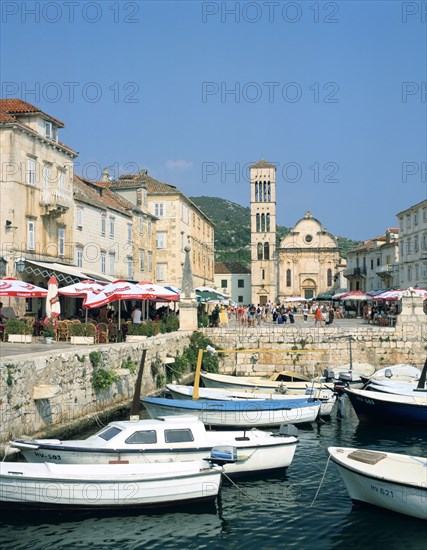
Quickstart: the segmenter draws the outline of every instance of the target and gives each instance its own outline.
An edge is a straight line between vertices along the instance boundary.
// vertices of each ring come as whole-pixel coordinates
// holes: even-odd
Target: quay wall
[[[47,352],[6,357],[0,360],[0,447],[5,447],[10,439],[25,435],[50,437],[62,429],[78,426],[85,420],[128,405],[132,397],[143,348],[148,349],[141,388],[141,395],[153,394],[165,382],[165,364],[188,344],[191,331],[160,335],[146,340],[141,344],[119,343],[55,350],[54,346]],[[358,363],[370,363],[377,368],[400,363],[412,364],[421,367],[425,362],[427,345],[427,323],[403,323],[396,327],[372,327],[364,324],[356,328],[333,327],[321,328],[288,325],[246,328],[240,327],[201,329],[222,349],[255,351],[248,353],[221,353],[221,373],[268,375],[283,370],[294,370],[310,376],[320,374],[327,367],[340,367],[349,363],[350,341],[351,337],[352,359],[356,371]],[[107,389],[94,390],[91,376],[101,366],[113,368],[120,378]],[[136,368],[134,373],[124,366],[130,360]],[[98,356],[99,365],[93,365],[93,351]],[[314,349],[322,352],[305,351]]]
[[[63,428],[78,424],[83,418],[93,417],[110,409],[117,409],[128,404],[132,399],[143,348],[147,349],[146,358],[142,381],[141,394],[145,395],[155,392],[165,381],[165,363],[181,351],[189,342],[190,331],[156,335],[137,344],[123,343],[72,347],[55,351],[54,345],[46,352],[5,357],[0,360],[0,447],[6,446],[10,439],[26,435],[31,436],[35,435],[48,436]],[[107,389],[95,390],[92,384],[92,374],[102,366],[113,368],[120,378]],[[134,368],[123,368],[131,362]]]
[[[293,370],[309,376],[321,374],[326,367],[336,368],[350,363],[350,337],[351,345],[352,364],[367,363],[375,366],[376,370],[394,364],[411,364],[422,368],[426,359],[427,341],[427,323],[412,323],[408,322],[396,327],[374,327],[362,324],[356,328],[345,328],[338,325],[329,327],[316,328],[292,325],[278,326],[204,329],[204,333],[223,349],[238,350],[255,350],[249,353],[226,353],[222,362],[222,373],[227,374],[240,374],[267,375],[284,370]],[[320,350],[321,352],[309,352],[303,350]],[[288,353],[280,350],[293,350]]]

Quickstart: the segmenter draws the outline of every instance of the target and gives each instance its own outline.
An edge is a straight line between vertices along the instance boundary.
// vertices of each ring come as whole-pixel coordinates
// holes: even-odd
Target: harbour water
[[[218,502],[210,505],[153,513],[135,511],[117,513],[83,512],[63,513],[0,513],[0,548],[41,550],[50,549],[118,549],[123,550],[146,549],[281,549],[286,548],[307,549],[350,549],[425,550],[427,538],[427,522],[376,509],[357,506],[351,503],[334,464],[330,462],[317,497],[313,502],[327,464],[327,447],[333,445],[375,449],[427,457],[427,435],[424,428],[377,426],[359,423],[349,402],[344,398],[344,418],[338,419],[336,413],[326,422],[299,428],[299,445],[293,462],[286,472],[236,480],[236,485],[225,480]]]

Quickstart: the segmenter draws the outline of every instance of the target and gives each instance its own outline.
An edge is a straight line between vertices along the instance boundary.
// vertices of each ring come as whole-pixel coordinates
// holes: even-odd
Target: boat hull
[[[130,470],[128,465],[110,465],[103,468],[111,469],[111,474],[99,474],[100,467],[92,465],[76,466],[45,464],[9,463],[3,462],[0,469],[0,504],[8,508],[12,506],[22,508],[30,507],[45,508],[70,508],[87,509],[135,507],[158,507],[214,499],[219,492],[221,481],[221,468],[196,469],[191,462],[188,468],[169,464],[153,465],[141,465],[138,470]],[[140,468],[155,467],[148,471]]]
[[[188,400],[172,400],[157,398],[142,398],[141,400],[151,418],[167,415],[181,415],[185,413],[195,414],[205,425],[223,427],[237,426],[242,427],[266,427],[279,426],[283,424],[290,424],[307,423],[315,421],[320,411],[320,403],[316,401],[305,406],[294,406],[290,403],[283,406],[283,401],[273,400],[267,403],[254,400],[228,401],[199,400],[195,402]]]
[[[345,486],[351,499],[356,502],[363,503],[383,508],[398,513],[421,519],[427,520],[427,487],[421,481],[418,486],[388,479],[382,479],[375,473],[371,473],[367,470],[376,468],[367,466],[363,472],[357,470],[350,464],[348,460],[341,460],[336,453],[336,448],[333,448],[335,452],[331,456],[332,461],[336,464]],[[424,468],[427,468],[427,463],[426,459],[414,457],[402,457],[406,459],[424,460]],[[343,451],[353,451],[353,449],[343,449]],[[411,467],[410,461],[408,461],[407,467]],[[400,468],[404,467],[401,462]]]
[[[371,391],[346,389],[345,391],[349,398],[358,417],[362,421],[366,421],[391,424],[414,424],[427,426],[427,398],[418,402],[412,397]]]
[[[298,400],[307,399],[307,395],[303,394],[299,395],[288,394],[284,395],[276,392],[265,393],[267,392],[248,392],[231,389],[231,390],[216,388],[199,388],[199,398],[206,400],[228,400],[245,399],[252,400],[259,399]],[[167,384],[166,387],[174,399],[183,400],[192,399],[193,391],[194,387],[175,384]],[[323,393],[327,393],[330,397],[326,398],[319,398],[321,403],[320,408],[320,416],[330,416],[334,405],[336,401],[336,396],[329,390],[324,390]],[[320,392],[314,391],[313,397],[317,397]]]

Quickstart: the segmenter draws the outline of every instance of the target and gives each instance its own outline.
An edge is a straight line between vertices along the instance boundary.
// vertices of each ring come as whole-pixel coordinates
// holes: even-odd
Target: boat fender
[[[289,424],[284,424],[280,425],[279,430],[277,435],[280,436],[292,436],[297,437],[298,435],[298,430],[295,425]]]

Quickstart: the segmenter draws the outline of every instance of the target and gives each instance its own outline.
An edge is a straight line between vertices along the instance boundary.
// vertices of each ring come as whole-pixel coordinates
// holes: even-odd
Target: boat
[[[64,441],[52,439],[15,440],[10,443],[12,447],[19,449],[26,460],[30,462],[43,462],[47,461],[56,463],[81,464],[89,463],[104,464],[121,462],[130,464],[200,460],[209,456],[213,447],[228,445],[237,448],[237,459],[234,463],[224,464],[224,471],[228,474],[241,474],[288,467],[292,462],[298,441],[297,437],[288,434],[297,430],[283,429],[281,433],[272,433],[256,429],[232,431],[208,431],[200,420],[194,415],[179,415],[136,421],[116,421],[109,424],[97,433],[83,440],[68,440]]]
[[[227,427],[233,426],[250,427],[279,426],[283,424],[294,424],[312,422],[319,416],[320,402],[309,398],[302,400],[249,400],[245,399],[237,400],[188,400],[147,397],[142,397],[141,401],[151,418],[163,415],[194,414],[205,424],[210,426]]]
[[[404,424],[419,424],[427,426],[427,396],[413,396],[392,394],[374,391],[346,388],[344,391],[349,398],[358,417],[362,421],[367,420],[373,422]]]
[[[316,390],[306,389],[307,393],[299,395],[291,394],[283,394],[272,391],[268,393],[257,390],[230,390],[218,388],[199,388],[198,391],[200,399],[217,400],[256,399],[261,399],[266,400],[270,399],[295,400],[304,400],[309,396],[317,399],[321,402],[320,411],[320,416],[329,416],[336,401],[336,397],[331,390],[324,389],[322,390]],[[194,387],[176,384],[166,384],[166,388],[171,394],[174,399],[191,399],[194,391]]]
[[[365,388],[369,390],[395,394],[404,395],[412,395],[416,396],[427,397],[427,387],[426,383],[427,371],[427,361],[426,361],[422,371],[414,367],[406,365],[399,365],[399,367],[406,367],[403,373],[399,371],[395,377],[392,372],[388,372],[388,368],[384,369],[384,376],[370,378]]]
[[[286,382],[273,380],[269,380],[265,378],[252,376],[245,377],[207,373],[201,373],[200,376],[205,387],[212,388],[216,388],[246,390],[258,389],[264,391],[276,391],[282,393],[290,392],[304,394],[308,388],[319,390],[326,388],[331,389],[326,385],[322,383],[308,381],[292,382]]]
[[[372,505],[417,518],[427,520],[427,487],[426,483],[427,459],[423,457],[409,456],[395,453],[349,448],[329,447],[328,450],[331,460],[336,464],[351,499],[356,502]]]
[[[48,508],[60,508],[89,509],[143,507],[155,508],[160,506],[173,505],[214,499],[218,494],[221,483],[222,467],[204,460],[199,461],[176,462],[148,464],[71,464],[0,462],[0,505],[8,509],[15,508],[34,508],[38,510]]]
[[[422,372],[419,368],[411,365],[401,364],[396,365],[392,365],[379,370],[375,372],[370,376],[362,375],[362,381],[366,384],[373,382],[389,381],[393,381],[401,383],[417,383],[421,376]]]

